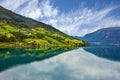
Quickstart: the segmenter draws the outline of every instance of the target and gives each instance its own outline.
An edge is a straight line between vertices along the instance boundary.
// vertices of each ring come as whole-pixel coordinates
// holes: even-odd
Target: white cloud
[[[69,35],[73,35],[82,36],[88,33],[90,33],[97,30],[98,29],[105,27],[111,27],[120,26],[120,18],[119,20],[114,18],[115,17],[106,17],[109,13],[115,9],[117,8],[115,7],[106,7],[108,8],[104,8],[98,11],[95,11],[92,9],[85,8],[81,9],[71,12],[70,12],[66,14],[61,15],[63,16],[59,16],[59,18],[57,18],[59,26],[58,24],[56,28],[60,29],[60,30],[69,34]],[[56,26],[56,24],[54,25],[53,23],[53,26]]]
[[[77,10],[73,10],[67,13],[63,13],[57,8],[53,6],[52,1],[53,0],[42,0],[41,2],[38,0],[12,0],[10,3],[10,0],[4,0],[4,1],[0,3],[0,5],[1,5],[9,9],[10,9],[15,12],[20,14],[37,20],[43,22],[47,24],[49,24],[62,31],[70,35],[78,36],[82,36],[88,33],[90,33],[97,30],[98,29],[105,27],[109,27],[120,26],[120,19],[117,19],[111,16],[108,16],[108,14],[118,7],[114,6],[110,6],[103,8],[99,10],[92,8],[88,8],[83,6],[81,7]],[[24,8],[23,6],[24,3]]]
[[[20,10],[17,10],[16,13],[18,13],[27,17],[34,18],[32,19],[36,19],[43,14],[41,14],[41,8],[40,10],[37,6],[38,1],[36,0],[32,0],[29,2],[28,3],[25,7]]]
[[[52,17],[57,16],[58,12],[58,10],[52,7],[54,6],[50,5],[50,0],[45,0],[47,1],[42,1],[41,3],[42,7],[41,7],[43,11],[44,16],[47,17]]]
[[[50,0],[42,0],[41,2],[38,0],[29,0],[31,1],[27,0],[14,0],[10,2],[10,0],[4,0],[6,1],[2,1],[0,4],[0,5],[4,6],[4,7],[9,9],[15,12],[25,16],[28,17],[35,19],[41,18],[42,20],[45,20],[43,19],[42,18],[47,18],[48,20],[49,17],[53,17],[57,16],[58,12],[57,8],[53,8],[52,4],[51,6],[50,4]]]
[[[11,0],[13,1],[9,0],[0,0],[1,1],[0,5],[1,5],[9,9],[14,11],[15,9],[25,2],[29,0]]]

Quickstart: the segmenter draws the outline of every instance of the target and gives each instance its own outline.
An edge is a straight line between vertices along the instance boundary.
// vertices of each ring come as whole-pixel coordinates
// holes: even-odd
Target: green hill
[[[30,18],[25,17],[12,12],[12,11],[6,9],[0,6],[0,46],[1,48],[16,47],[22,47],[29,48],[27,47],[33,48],[37,47],[41,48],[50,47],[56,47],[56,46],[60,47],[64,46],[71,47],[69,46],[73,47],[86,46],[87,44],[87,43],[81,40],[79,40],[65,34],[49,25],[45,24],[41,22],[36,21]]]

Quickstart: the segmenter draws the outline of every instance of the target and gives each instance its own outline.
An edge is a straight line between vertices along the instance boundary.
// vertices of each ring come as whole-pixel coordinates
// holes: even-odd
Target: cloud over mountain
[[[67,12],[62,12],[62,9],[61,11],[60,6],[55,6],[53,0],[11,0],[13,1],[7,0],[0,0],[0,5],[4,6],[4,7],[9,9],[15,12],[25,16],[28,17],[32,18],[37,20],[51,25],[67,34],[75,36],[82,36],[86,34],[97,30],[98,29],[105,27],[109,27],[120,26],[120,16],[117,16],[113,14],[111,15],[112,12],[115,12],[116,14],[115,10],[120,9],[120,6],[116,5],[108,5],[103,7],[99,9],[100,8],[95,7],[95,5],[92,6],[94,7],[88,7],[81,4],[79,8],[73,9],[71,7],[71,11]],[[84,2],[85,4],[85,1]]]

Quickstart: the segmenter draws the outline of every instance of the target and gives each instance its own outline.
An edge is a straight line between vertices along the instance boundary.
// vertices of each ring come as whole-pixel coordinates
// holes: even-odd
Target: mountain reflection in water
[[[0,72],[5,70],[11,67],[22,64],[26,64],[34,61],[40,61],[51,57],[64,52],[72,49],[73,48],[63,47],[56,48],[58,47],[54,48],[51,48],[46,50],[32,49],[17,48],[0,48]]]
[[[108,45],[110,46],[95,46],[85,47],[84,50],[89,52],[90,53],[102,58],[110,59],[111,60],[120,61],[120,46],[112,46]]]

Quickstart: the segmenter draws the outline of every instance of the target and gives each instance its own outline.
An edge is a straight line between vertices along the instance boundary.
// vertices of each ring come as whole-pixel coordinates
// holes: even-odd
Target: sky
[[[63,32],[69,35],[74,36],[83,36],[87,34],[95,31],[102,28],[112,27],[116,27],[116,26],[120,27],[120,0],[0,0],[0,5],[8,9],[13,11],[14,12],[22,15],[36,20],[51,25],[57,29],[58,29]]]

